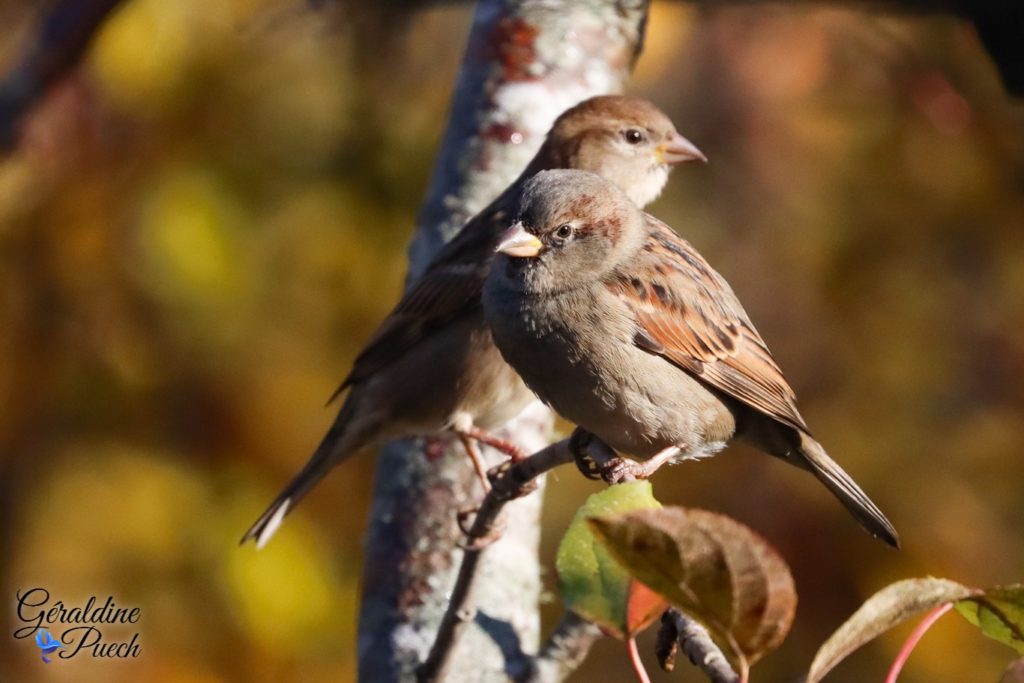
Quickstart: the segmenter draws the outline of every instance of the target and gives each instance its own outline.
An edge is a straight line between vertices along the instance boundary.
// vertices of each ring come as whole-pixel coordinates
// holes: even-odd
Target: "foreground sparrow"
[[[497,347],[530,388],[562,416],[597,436],[614,450],[639,460],[618,462],[632,476],[647,476],[666,461],[710,456],[735,436],[814,474],[871,534],[898,548],[898,536],[889,521],[811,435],[795,404],[795,395],[726,281],[688,244],[663,223],[641,211],[617,188],[593,173],[555,169],[538,174],[527,183],[513,221],[497,247],[498,254],[483,292],[483,307]]]
[[[336,393],[350,389],[337,418],[308,462],[243,537],[243,542],[254,538],[259,548],[268,541],[287,513],[331,468],[361,448],[393,438],[452,430],[462,440],[485,487],[487,478],[474,441],[479,440],[515,456],[520,453],[514,445],[488,434],[520,413],[535,398],[494,347],[480,307],[480,294],[500,235],[526,181],[539,171],[552,168],[576,168],[596,172],[622,188],[634,202],[645,206],[661,192],[672,164],[705,158],[695,146],[677,133],[669,118],[650,102],[633,97],[605,96],[590,99],[562,113],[526,170],[500,197],[466,224],[459,234],[440,251],[423,275],[411,286],[356,359],[353,368]]]

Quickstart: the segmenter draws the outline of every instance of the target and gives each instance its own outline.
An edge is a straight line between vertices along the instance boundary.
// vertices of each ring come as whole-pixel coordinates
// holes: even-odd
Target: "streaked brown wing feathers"
[[[609,287],[631,306],[640,329],[635,339],[638,346],[665,358],[709,385],[786,424],[807,432],[806,426],[796,407],[794,393],[729,286],[688,243],[659,221],[648,216],[650,227],[649,239],[639,254],[639,261],[629,274],[620,274],[609,282]]]
[[[331,397],[332,401],[349,386],[364,380],[394,362],[412,347],[449,321],[479,305],[481,290],[489,269],[489,265],[504,214],[500,208],[494,208],[469,222],[452,241],[445,245],[421,277],[410,286],[394,309],[381,324],[356,359],[349,374]]]

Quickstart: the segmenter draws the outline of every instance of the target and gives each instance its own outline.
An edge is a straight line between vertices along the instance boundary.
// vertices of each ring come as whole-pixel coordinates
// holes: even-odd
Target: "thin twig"
[[[532,664],[527,676],[519,679],[519,683],[560,683],[579,667],[588,654],[594,642],[601,637],[600,628],[572,612],[567,612],[560,621],[536,656],[532,660]]]
[[[529,493],[536,478],[557,466],[571,462],[573,458],[569,445],[569,438],[547,447],[523,460],[510,465],[492,480],[492,487],[476,513],[471,527],[466,532],[468,539],[457,579],[451,594],[449,604],[428,657],[417,671],[417,679],[422,683],[441,680],[463,629],[475,617],[475,607],[472,602],[472,590],[478,564],[483,551],[500,528],[498,518],[505,505],[510,501]]]
[[[728,661],[720,648],[712,639],[706,628],[672,607],[663,614],[658,639],[659,643],[658,656],[661,667],[667,671],[672,671],[676,649],[667,646],[668,643],[677,643],[693,664],[703,671],[711,683],[737,683],[741,680]]]

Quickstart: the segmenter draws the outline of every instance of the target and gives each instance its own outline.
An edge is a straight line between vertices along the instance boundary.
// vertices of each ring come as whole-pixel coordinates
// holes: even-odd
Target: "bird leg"
[[[508,456],[512,462],[517,462],[526,458],[528,454],[523,451],[520,447],[510,440],[504,439],[473,425],[453,427],[453,430],[462,437],[467,437],[484,444],[492,447]]]
[[[582,474],[589,479],[595,480],[604,479],[603,472],[609,465],[623,459],[595,435],[589,432],[577,427],[570,438],[569,448],[574,457],[574,463]]]
[[[531,478],[522,482],[510,490],[500,485],[505,477],[514,476],[514,467],[528,456],[522,455],[516,457],[512,452],[522,453],[519,448],[510,442],[497,439],[473,426],[453,429],[462,441],[484,486],[485,494],[484,507],[494,495],[492,483],[506,492],[499,498],[504,502],[528,495],[538,488],[538,482]],[[495,519],[487,532],[482,534],[473,530],[476,515],[481,511],[479,506],[471,506],[459,510],[456,517],[459,528],[470,539],[462,546],[467,550],[480,550],[501,537],[505,529],[504,517]],[[513,456],[489,470],[483,471],[484,464],[475,441],[481,435],[488,439],[483,442],[498,448],[496,441],[505,446],[503,450]]]
[[[490,446],[509,456],[509,462],[514,463],[525,459],[528,455],[512,441],[498,437],[469,423],[459,424],[460,420],[450,429],[458,436],[471,460],[485,493],[489,492],[491,487],[489,482],[487,469],[476,442]]]
[[[472,540],[463,545],[464,549],[480,549],[500,537],[504,530],[503,526],[498,525],[483,537],[473,539],[470,529],[472,525],[472,519],[479,511],[479,506],[472,506],[456,511],[456,521],[461,531]],[[491,490],[491,485],[487,475],[487,470],[481,454],[473,438],[459,431],[456,432],[473,465],[474,469],[483,489],[485,497]]]
[[[648,478],[662,466],[672,460],[682,450],[677,446],[670,446],[657,453],[649,459],[641,462],[626,458],[618,457],[605,463],[601,470],[601,477],[608,483],[613,484]]]
[[[466,543],[462,544],[463,548],[469,550],[480,550],[500,538],[506,529],[504,517],[500,517],[495,520],[489,531],[482,535],[475,534],[472,528],[476,516],[480,510],[480,506],[470,506],[457,511],[456,520],[460,529],[469,539]],[[514,464],[512,460],[507,460],[485,472],[483,481],[487,481],[485,488],[487,497],[493,496],[491,482],[496,482],[509,473]],[[537,489],[539,484],[534,480],[529,480],[518,486],[510,496],[506,496],[503,500],[510,500],[528,495]],[[472,438],[467,436],[467,452],[471,447],[475,450],[475,443]]]
[[[646,461],[640,462],[619,456],[614,450],[590,432],[577,428],[570,439],[570,449],[573,454],[576,466],[587,478],[603,480],[607,483],[612,484],[647,478],[677,455],[681,449],[677,446],[672,446],[662,450]]]
[[[490,446],[507,455],[513,463],[521,461],[527,458],[529,454],[511,440],[500,438],[495,435],[481,429],[473,427],[471,433],[474,438],[482,443]]]
[[[490,476],[500,476],[501,465],[493,471],[488,470],[476,442],[485,443],[510,456],[510,460],[502,465],[507,465],[512,462],[517,462],[525,458],[526,454],[514,444],[509,441],[496,437],[473,425],[466,415],[460,415],[451,429],[457,435],[468,455],[486,496],[492,489]],[[458,511],[457,518],[460,529],[469,536],[469,518],[479,510],[476,506]],[[503,532],[503,526],[499,525],[485,536],[471,540],[474,547],[481,548],[497,539]]]
[[[456,432],[466,451],[473,465],[474,469],[483,489],[485,496],[491,489],[490,481],[487,476],[487,469],[480,452],[473,437],[460,431]]]

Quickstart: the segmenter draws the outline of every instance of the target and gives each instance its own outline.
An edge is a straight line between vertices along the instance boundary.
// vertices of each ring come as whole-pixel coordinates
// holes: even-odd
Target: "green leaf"
[[[983,594],[957,603],[956,608],[968,621],[980,628],[983,634],[1013,648],[1020,654],[1024,654],[1024,583],[1010,586],[987,589]]]
[[[790,628],[795,611],[796,595],[792,578],[786,564],[764,540],[746,527],[725,516],[701,510],[667,507],[591,519],[590,523],[598,537],[604,541],[616,559],[638,579],[684,611],[705,624],[716,639],[724,645],[743,669],[780,644]]]
[[[665,604],[661,598],[634,580],[611,556],[607,550],[594,536],[587,523],[587,518],[599,514],[614,514],[633,510],[659,508],[660,504],[653,496],[650,483],[646,481],[635,481],[612,486],[591,496],[577,512],[560,544],[556,560],[556,566],[560,591],[568,609],[593,622],[614,637],[626,638],[647,626],[663,611]]]
[[[832,669],[850,654],[879,635],[910,618],[945,603],[961,601],[981,594],[980,590],[965,586],[953,581],[929,577],[929,578],[903,580],[882,589],[866,601],[819,649],[811,666],[806,683],[817,683]]]

